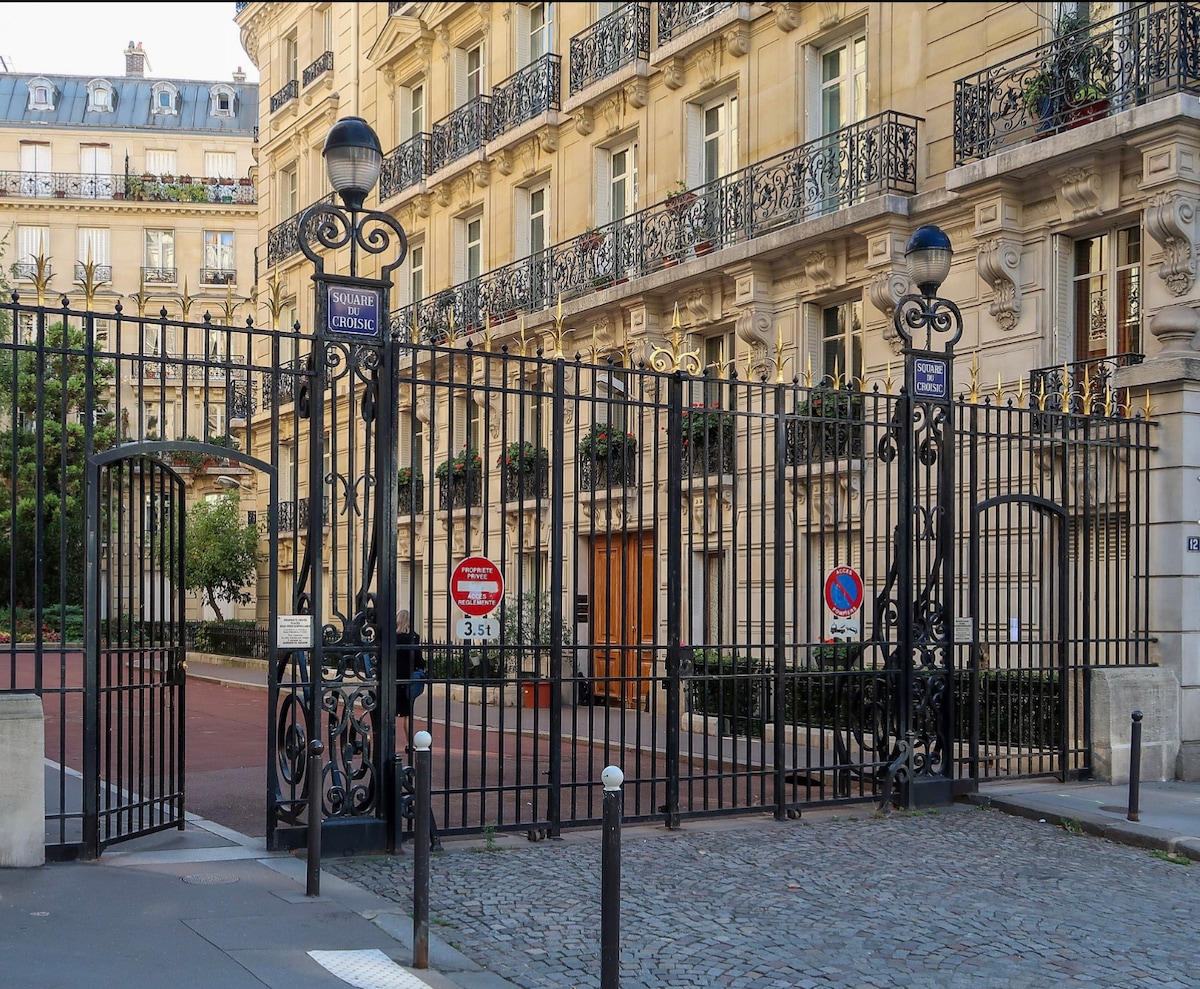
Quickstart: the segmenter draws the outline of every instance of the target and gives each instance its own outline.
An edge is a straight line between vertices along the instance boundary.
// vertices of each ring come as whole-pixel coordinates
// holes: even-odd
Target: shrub
[[[597,460],[630,458],[636,453],[637,441],[632,432],[625,431],[609,421],[594,423],[579,442],[578,451],[580,458]]]
[[[482,472],[482,459],[478,451],[474,449],[469,449],[465,446],[453,457],[439,464],[435,471],[435,475],[439,481],[444,481],[454,477],[461,477],[470,472]]]

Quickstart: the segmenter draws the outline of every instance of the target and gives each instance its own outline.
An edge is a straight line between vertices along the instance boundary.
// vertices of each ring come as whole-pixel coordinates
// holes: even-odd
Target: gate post
[[[951,393],[954,346],[963,332],[962,316],[955,304],[936,295],[949,272],[952,254],[949,238],[939,227],[926,225],[914,232],[905,251],[910,277],[921,294],[901,297],[894,311],[894,325],[904,344],[905,384],[898,411],[901,418],[895,439],[899,454],[897,538],[889,585],[895,588],[896,649],[888,659],[893,677],[898,677],[898,740],[887,776],[899,783],[901,804],[908,808],[948,802],[951,798],[953,699],[954,508],[954,426]]]
[[[300,249],[312,264],[315,299],[309,463],[310,501],[308,537],[294,595],[297,602],[308,598],[316,632],[312,653],[312,694],[304,699],[314,738],[328,732],[328,808],[325,843],[330,849],[393,850],[399,828],[387,765],[395,751],[395,688],[397,472],[396,342],[390,337],[389,292],[392,275],[406,255],[406,236],[390,214],[362,209],[364,200],[379,178],[383,154],[376,134],[362,117],[346,117],[329,129],[323,152],[330,181],[343,203],[319,202],[299,218],[297,238]],[[345,499],[346,507],[329,506],[329,540],[344,550],[334,558],[347,561],[341,579],[330,582],[331,593],[345,592],[338,600],[325,601],[320,578],[326,524],[322,491]],[[348,458],[352,476],[334,463],[327,477],[323,469],[325,427],[351,446],[361,432],[370,444],[361,456]],[[327,273],[321,251],[349,251],[349,275]],[[395,255],[380,265],[377,278],[359,272],[360,261],[389,252],[395,243]],[[348,381],[348,394],[325,401],[325,388]]]
[[[682,622],[682,479],[683,379],[677,370],[667,381],[667,428],[666,611],[667,636],[666,659],[666,742],[665,749],[667,780],[665,825],[669,828],[679,828],[680,754],[681,710],[680,695],[680,677]]]

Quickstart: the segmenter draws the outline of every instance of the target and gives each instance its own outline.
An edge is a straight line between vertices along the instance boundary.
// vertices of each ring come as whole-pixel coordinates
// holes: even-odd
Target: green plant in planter
[[[436,478],[441,482],[465,478],[468,473],[482,473],[482,458],[478,451],[465,446],[452,457],[439,464],[435,471]]]
[[[400,467],[398,470],[398,486],[402,488],[411,488],[414,484],[420,486],[423,482],[423,475],[420,467]]]
[[[862,417],[862,396],[848,382],[837,388],[822,385],[811,389],[806,400],[799,402],[796,407],[797,415],[849,421],[860,421]]]
[[[810,657],[814,665],[819,669],[849,669],[855,667],[859,662],[863,652],[863,643],[843,638],[830,638],[820,645],[810,649]]]
[[[549,454],[546,448],[527,441],[514,441],[507,446],[497,459],[497,465],[509,474],[536,474],[549,464]]]
[[[597,422],[592,425],[579,442],[578,453],[581,459],[598,461],[630,459],[635,455],[637,448],[637,440],[632,433],[624,430],[610,422]]]
[[[401,513],[410,514],[421,509],[424,495],[423,475],[420,467],[405,466],[398,468],[397,476],[397,496],[398,508]]]

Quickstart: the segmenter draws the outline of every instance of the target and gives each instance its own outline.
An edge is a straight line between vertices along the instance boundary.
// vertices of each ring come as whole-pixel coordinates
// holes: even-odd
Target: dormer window
[[[222,84],[210,87],[210,117],[232,118],[235,113],[235,105],[236,93],[232,87]]]
[[[152,114],[175,115],[178,111],[179,97],[177,88],[170,82],[161,81],[155,83],[152,89],[152,105],[151,110]]]
[[[87,84],[88,101],[87,112],[112,112],[115,103],[113,86],[105,80],[95,79]]]
[[[29,81],[28,85],[29,93],[28,109],[35,111],[54,111],[56,90],[52,82],[44,77],[38,77]]]

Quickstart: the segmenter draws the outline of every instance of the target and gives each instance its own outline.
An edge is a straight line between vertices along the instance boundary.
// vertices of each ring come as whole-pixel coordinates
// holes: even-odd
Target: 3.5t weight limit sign
[[[864,592],[861,576],[853,568],[846,566],[837,566],[829,574],[825,582],[824,593],[826,605],[835,616],[842,618],[850,617],[862,607]]]

